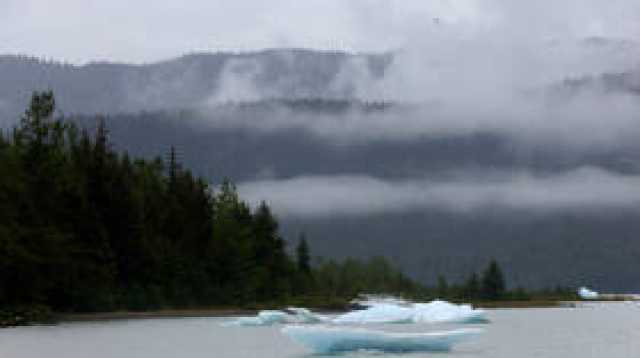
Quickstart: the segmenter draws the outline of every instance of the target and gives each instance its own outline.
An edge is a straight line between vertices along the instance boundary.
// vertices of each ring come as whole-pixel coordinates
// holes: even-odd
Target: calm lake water
[[[259,358],[294,357],[300,358],[309,356],[307,351],[280,333],[280,327],[249,328],[245,327],[220,327],[228,319],[216,318],[178,318],[112,321],[89,323],[69,323],[53,326],[20,327],[0,330],[0,358],[44,358],[48,357],[73,358],[134,358]],[[554,358],[633,358],[640,357],[640,306],[633,304],[598,304],[594,303],[575,308],[496,310],[490,311],[491,324],[477,326],[485,329],[484,335],[472,341],[457,346],[449,353],[426,353],[398,355],[364,352],[342,355],[344,357],[448,357],[531,358],[535,357]],[[460,327],[451,325],[393,325],[374,327],[397,331],[432,331]]]

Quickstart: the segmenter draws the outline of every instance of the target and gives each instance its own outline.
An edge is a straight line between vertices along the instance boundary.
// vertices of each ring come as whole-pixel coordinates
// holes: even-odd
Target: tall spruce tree
[[[482,298],[490,300],[497,300],[503,298],[505,293],[506,287],[504,276],[501,269],[498,264],[496,260],[491,260],[490,264],[485,271],[483,275],[482,282]]]
[[[448,296],[449,294],[449,285],[444,275],[439,275],[438,278],[437,286],[436,290],[439,297],[444,298]]]
[[[480,298],[480,291],[481,291],[479,278],[476,272],[473,272],[470,276],[465,282],[463,289],[463,295],[465,299],[471,299],[471,300]]]
[[[296,249],[297,267],[299,272],[305,275],[311,275],[311,269],[309,247],[304,233],[300,234],[300,235]]]

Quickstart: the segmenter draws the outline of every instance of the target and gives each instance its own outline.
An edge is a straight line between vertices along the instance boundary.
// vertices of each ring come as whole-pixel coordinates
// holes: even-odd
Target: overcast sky
[[[550,0],[528,1],[498,0],[442,0],[420,1],[398,0],[233,0],[191,0],[187,1],[167,0],[0,0],[0,53],[21,53],[80,63],[92,60],[147,62],[168,58],[195,51],[244,50],[278,47],[300,47],[362,51],[381,51],[411,46],[418,38],[422,39],[435,35],[434,23],[455,27],[457,36],[465,36],[479,32],[498,31],[506,37],[604,36],[636,38],[640,28],[640,2],[632,0]]]

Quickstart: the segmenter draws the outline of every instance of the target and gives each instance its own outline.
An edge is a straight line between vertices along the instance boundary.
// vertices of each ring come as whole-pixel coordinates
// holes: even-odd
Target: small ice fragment
[[[307,324],[318,323],[326,321],[325,317],[313,313],[307,309],[303,308],[297,308],[293,307],[286,310],[292,313],[276,310],[268,310],[260,311],[256,317],[242,317],[230,322],[223,324],[226,326],[269,326],[279,324],[288,324],[292,323],[303,324]]]
[[[241,317],[234,321],[226,323],[226,325],[235,326],[270,326],[270,325],[286,323],[288,315],[284,312],[275,310],[265,310],[259,312],[257,316],[253,317]]]
[[[452,345],[476,336],[483,331],[476,329],[464,329],[442,332],[420,333],[395,333],[355,328],[316,326],[288,326],[283,328],[282,332],[303,345],[317,354],[328,354],[361,350],[373,350],[385,352],[445,352],[450,350]]]
[[[599,297],[599,293],[591,290],[586,287],[582,287],[578,290],[578,294],[581,299],[588,300],[597,300]]]

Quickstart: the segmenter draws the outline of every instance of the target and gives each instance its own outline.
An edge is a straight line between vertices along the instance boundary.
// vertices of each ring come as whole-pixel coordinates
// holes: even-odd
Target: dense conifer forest
[[[118,309],[143,310],[176,307],[231,305],[235,306],[284,301],[305,295],[342,296],[356,294],[361,289],[410,293],[419,287],[380,257],[365,263],[353,260],[342,263],[327,261],[312,267],[312,255],[304,237],[300,238],[297,250],[288,250],[284,239],[278,234],[278,222],[265,202],[254,209],[240,199],[232,183],[226,180],[219,188],[213,188],[181,166],[174,149],[155,160],[141,160],[113,150],[109,142],[109,132],[104,118],[97,117],[96,130],[91,133],[55,115],[55,100],[52,92],[34,93],[30,106],[16,128],[0,137],[0,300],[1,306],[45,305],[57,311],[104,311]]]

